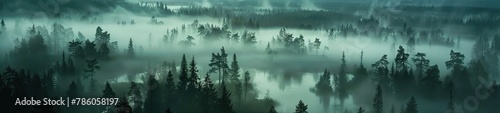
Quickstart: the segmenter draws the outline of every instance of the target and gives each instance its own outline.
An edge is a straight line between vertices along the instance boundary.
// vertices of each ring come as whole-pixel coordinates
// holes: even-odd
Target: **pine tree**
[[[232,107],[232,104],[230,98],[231,94],[226,88],[224,80],[221,85],[222,89],[221,96],[218,100],[217,102],[218,102],[217,104],[219,105],[218,110],[219,112],[217,113],[234,113],[234,111]]]
[[[361,107],[359,108],[357,113],[364,113],[365,111],[365,109],[364,111],[362,107]]]
[[[305,105],[302,101],[301,99],[296,107],[295,112],[293,113],[309,113],[307,112],[308,106],[309,105]]]
[[[375,96],[373,100],[374,103],[373,104],[374,112],[377,113],[383,113],[383,101],[382,90],[380,85],[380,83],[377,87]]]
[[[132,39],[130,38],[128,47],[127,52],[128,56],[132,58],[133,57],[135,57],[134,47]]]
[[[62,58],[62,62],[60,70],[60,73],[64,75],[67,74],[68,70],[68,66],[66,62],[65,52],[63,50]]]
[[[204,79],[202,93],[200,101],[201,101],[202,111],[204,113],[216,112],[217,97],[217,93],[213,83],[210,78],[210,75],[207,73],[205,78]]]
[[[418,107],[417,109],[417,104],[414,97],[412,96],[410,100],[407,104],[407,106],[405,110],[406,113],[418,113],[418,109],[417,111]]]
[[[413,59],[412,57],[412,60],[414,63],[416,67],[417,75],[417,83],[418,83],[425,77],[423,77],[424,75],[424,71],[429,67],[429,63],[430,61],[424,57],[426,57],[426,55],[427,54],[418,52],[414,57]]]
[[[214,72],[218,71],[219,77],[219,83],[223,80],[225,79],[225,74],[228,70],[227,58],[228,54],[225,51],[224,47],[221,48],[221,53],[217,53],[217,54],[212,53],[212,58],[209,65],[211,67],[209,71],[211,73],[216,73]],[[221,77],[222,75],[222,79]]]
[[[318,49],[319,51],[321,44],[321,42],[317,37],[314,42],[314,45],[313,45],[316,50],[316,54],[318,54]]]
[[[276,108],[275,110],[275,106],[271,106],[271,107],[268,113],[277,113]]]

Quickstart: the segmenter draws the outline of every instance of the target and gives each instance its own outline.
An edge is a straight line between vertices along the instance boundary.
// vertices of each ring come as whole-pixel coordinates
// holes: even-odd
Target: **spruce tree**
[[[67,98],[68,97],[72,97],[75,98],[79,96],[79,94],[75,81],[73,80],[70,84],[66,93]]]
[[[202,94],[200,99],[202,108],[202,112],[205,113],[216,112],[217,97],[217,93],[213,83],[210,78],[210,75],[207,73],[204,79],[202,93],[200,94]]]
[[[221,85],[222,89],[221,96],[218,100],[217,102],[218,102],[217,104],[219,105],[218,109],[218,113],[234,113],[234,111],[232,107],[231,99],[230,98],[231,94],[227,89],[225,85],[225,84],[224,80]]]
[[[417,111],[418,107],[417,109],[417,104],[414,97],[412,96],[410,100],[407,104],[407,106],[405,110],[405,113],[418,113],[418,109]]]
[[[163,111],[162,109],[163,107],[162,100],[164,100],[160,98],[162,97],[160,90],[160,87],[158,81],[156,80],[154,75],[150,75],[147,83],[148,88],[146,98],[144,102],[144,112],[147,113],[159,113]]]
[[[135,82],[131,82],[130,90],[129,90],[128,94],[130,98],[131,101],[131,103],[132,101],[134,106],[132,106],[133,110],[133,113],[143,113],[143,97],[140,89]]]
[[[135,57],[134,47],[132,39],[130,38],[127,51],[127,55],[132,58],[133,57]]]
[[[380,83],[377,87],[375,96],[373,100],[374,104],[373,102],[373,108],[375,113],[383,113],[383,101],[382,90],[380,85]]]
[[[185,101],[190,103],[190,107],[197,108],[199,107],[197,103],[198,103],[197,100],[199,99],[198,96],[200,93],[200,91],[199,86],[201,85],[199,82],[200,79],[197,74],[198,70],[196,66],[195,58],[193,56],[192,59],[190,63],[189,64],[189,71],[190,73],[187,90],[187,97]],[[198,109],[189,109],[188,112],[196,113]]]
[[[106,82],[106,84],[104,90],[102,91],[103,95],[102,98],[115,98],[116,96],[116,95],[113,91],[109,83],[110,82]]]
[[[348,95],[347,92],[347,81],[348,81],[346,69],[345,53],[343,51],[341,62],[342,62],[340,68],[339,74],[334,75],[335,87],[336,92],[339,99],[340,99],[341,104],[342,106],[345,99],[346,99]]]
[[[298,104],[297,106],[296,104],[296,108],[294,113],[308,113],[307,108],[308,110],[308,105],[305,105],[302,101],[301,99]]]
[[[165,86],[166,91],[166,95],[165,100],[167,107],[173,107],[175,100],[174,101],[175,97],[175,83],[174,78],[172,72],[173,71],[168,71],[168,73],[166,83],[166,88]]]

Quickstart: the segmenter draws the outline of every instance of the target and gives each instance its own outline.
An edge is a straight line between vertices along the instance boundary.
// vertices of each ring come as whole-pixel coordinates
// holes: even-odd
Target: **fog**
[[[250,8],[240,4],[241,8],[233,6],[236,1],[215,2],[211,0],[202,0],[194,2],[176,3],[172,2],[130,1],[120,3],[110,11],[103,11],[97,14],[66,13],[58,17],[36,17],[14,16],[0,17],[6,23],[0,33],[0,51],[3,71],[0,77],[2,91],[9,91],[16,88],[16,93],[2,94],[0,97],[11,100],[16,97],[46,95],[50,97],[70,97],[71,85],[76,83],[78,97],[106,97],[111,87],[114,97],[125,99],[127,108],[120,106],[109,106],[68,108],[54,107],[53,112],[119,112],[123,109],[148,113],[164,112],[168,109],[174,112],[191,112],[246,113],[267,112],[273,109],[281,113],[299,112],[304,109],[311,113],[356,113],[360,107],[369,112],[376,112],[377,86],[382,87],[380,99],[383,103],[383,111],[404,109],[406,113],[415,113],[413,109],[423,113],[435,113],[448,112],[450,103],[462,106],[469,96],[475,96],[474,88],[482,86],[488,90],[488,98],[481,99],[477,109],[457,108],[450,109],[478,113],[490,113],[498,110],[493,103],[498,102],[500,95],[494,90],[498,86],[495,81],[499,81],[498,52],[500,52],[499,19],[495,9],[484,9],[475,7],[457,6],[453,8],[465,10],[469,9],[485,13],[483,16],[472,16],[466,12],[450,12],[458,14],[450,17],[435,17],[431,14],[414,12],[419,9],[433,9],[425,4],[420,6],[403,5],[401,1],[372,1],[367,5],[363,3],[351,3],[352,7],[369,6],[369,8],[355,11],[341,10],[330,10],[318,4],[319,0],[289,0],[277,2],[284,5],[279,8],[273,0],[245,1],[238,1],[256,5]],[[28,80],[20,84],[37,85],[38,74],[42,75],[44,92],[29,91],[31,88],[21,85],[14,85],[16,80]],[[216,98],[208,97],[209,82],[205,81],[205,75],[210,75]],[[187,90],[177,88],[182,86],[183,76],[188,77]],[[169,72],[173,75],[174,89],[169,89]],[[140,84],[138,94],[132,93],[134,83]],[[237,56],[237,71],[233,70],[233,55]],[[428,63],[418,64],[422,52]],[[96,60],[99,69],[93,70],[91,60]],[[106,37],[109,32],[109,40],[100,43],[102,37]],[[82,48],[83,57],[78,54],[78,46]],[[417,109],[410,100],[413,96],[416,101]],[[380,63],[386,54],[387,64]],[[299,101],[304,102],[308,107],[300,107]],[[71,45],[76,42],[83,44],[75,47]],[[181,63],[184,55],[186,60],[185,65]],[[20,112],[32,112],[24,110],[19,106]],[[21,95],[19,89],[27,90]],[[399,7],[409,7],[405,11]],[[192,58],[197,63],[191,64]],[[218,56],[225,53],[226,57]],[[93,44],[93,48],[86,47]],[[229,100],[229,104],[223,103]]]

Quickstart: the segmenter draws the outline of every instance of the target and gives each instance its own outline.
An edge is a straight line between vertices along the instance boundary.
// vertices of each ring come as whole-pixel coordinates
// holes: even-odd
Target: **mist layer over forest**
[[[471,3],[467,1],[427,1],[415,2],[403,0],[354,1],[296,0],[207,0],[167,1],[111,0],[104,1],[70,0],[55,0],[39,1],[19,0],[11,2],[0,0],[0,69],[0,98],[2,108],[17,113],[91,113],[95,112],[118,113],[287,113],[437,113],[491,113],[500,111],[497,104],[500,100],[498,89],[500,40],[500,8],[486,4],[495,4],[495,1],[482,0]],[[23,97],[46,98],[120,98],[116,105],[89,106],[15,106],[16,99]]]

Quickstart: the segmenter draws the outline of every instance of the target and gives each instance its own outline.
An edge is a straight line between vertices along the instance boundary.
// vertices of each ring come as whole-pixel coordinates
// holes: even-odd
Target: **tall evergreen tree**
[[[148,88],[146,98],[144,102],[144,112],[147,113],[159,113],[163,111],[164,110],[162,104],[163,106],[162,101],[164,99],[161,99],[162,95],[161,96],[160,88],[159,84],[154,75],[150,75],[147,83]]]
[[[199,105],[197,101],[200,93],[200,91],[199,87],[201,84],[199,83],[200,79],[197,74],[198,70],[196,66],[196,64],[194,56],[193,56],[191,61],[189,65],[189,70],[190,74],[187,88],[187,92],[186,96],[190,98],[186,98],[186,102],[190,102],[190,107],[197,108],[199,108]],[[189,112],[194,113],[198,112],[199,109],[189,109]]]
[[[225,85],[225,84],[224,80],[221,85],[222,89],[221,96],[218,100],[217,103],[219,105],[218,109],[218,113],[234,113],[234,111],[232,107],[231,99],[230,98],[231,94],[227,89]]]
[[[142,93],[140,87],[139,88],[135,82],[131,82],[131,84],[130,89],[128,93],[130,100],[133,104],[132,109],[133,107],[133,113],[143,113],[143,100],[142,102],[143,98]]]
[[[225,79],[225,74],[227,73],[229,66],[228,68],[227,59],[228,54],[225,51],[224,47],[221,48],[221,53],[217,53],[217,54],[212,53],[212,58],[209,65],[211,67],[209,71],[211,73],[216,73],[214,72],[218,71],[219,77],[219,83],[223,80]],[[221,77],[222,75],[222,79]]]
[[[134,47],[132,39],[130,38],[127,51],[127,55],[130,57],[135,57]]]
[[[414,97],[412,96],[410,100],[407,104],[407,106],[405,110],[405,113],[418,113],[418,109],[417,111],[418,107],[417,109],[417,104]]]
[[[308,110],[308,105],[305,105],[302,101],[301,99],[298,104],[297,106],[296,104],[296,108],[294,113],[308,113],[307,108]]]
[[[243,85],[240,80],[240,69],[237,59],[236,54],[233,54],[233,61],[231,62],[230,75],[230,81],[235,84],[236,84],[235,86],[235,90],[236,96],[238,100],[238,103],[240,103],[242,98],[242,95]]]
[[[344,101],[347,97],[348,96],[347,91],[347,83],[348,81],[346,69],[345,53],[343,51],[341,62],[342,62],[340,68],[339,74],[334,75],[335,86],[335,90],[339,99],[340,99],[341,105],[343,105]]]
[[[170,108],[170,107],[174,107],[175,97],[175,85],[176,87],[174,79],[172,72],[173,71],[168,71],[168,73],[166,83],[165,89],[166,89],[165,97],[165,101],[163,101],[167,104],[165,105]]]
[[[383,55],[382,58],[373,64],[371,65],[374,69],[375,67],[375,79],[379,84],[380,85],[385,89],[390,89],[392,88],[389,83],[390,83],[390,79],[388,75],[389,73],[388,66],[386,66],[390,63],[387,60],[387,55]]]
[[[109,83],[110,82],[106,82],[106,84],[104,90],[102,91],[103,95],[102,98],[115,98],[116,96],[116,95],[113,91]]]
[[[67,93],[66,91],[66,95],[67,97],[71,97],[75,98],[79,96],[78,88],[77,87],[75,81],[72,81],[68,88]]]
[[[382,90],[380,85],[380,83],[377,87],[375,96],[373,100],[374,103],[373,104],[374,113],[383,113],[383,101]]]
[[[217,97],[217,93],[213,83],[210,78],[210,75],[207,73],[204,79],[202,93],[200,100],[202,104],[201,103],[202,111],[203,113],[207,113],[214,112],[216,111]]]

